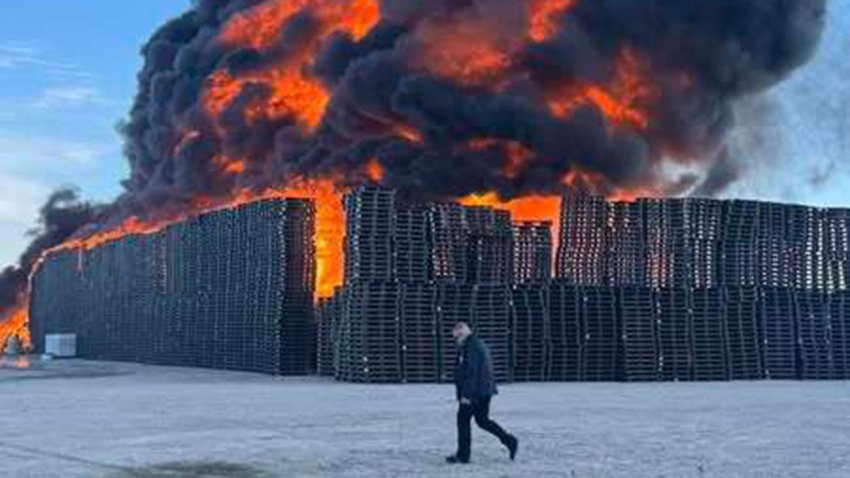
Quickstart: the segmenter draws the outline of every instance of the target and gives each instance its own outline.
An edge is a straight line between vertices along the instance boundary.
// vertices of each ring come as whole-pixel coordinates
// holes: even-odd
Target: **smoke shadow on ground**
[[[129,468],[118,473],[107,475],[103,478],[262,478],[270,476],[266,473],[250,465],[215,461],[188,461],[186,462],[173,462],[156,464],[135,468]]]

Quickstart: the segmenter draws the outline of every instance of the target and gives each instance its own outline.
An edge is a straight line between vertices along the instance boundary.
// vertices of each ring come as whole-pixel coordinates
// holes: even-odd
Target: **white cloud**
[[[52,76],[59,78],[87,79],[92,77],[91,73],[81,68],[76,64],[54,60],[47,57],[37,48],[29,44],[22,42],[0,42],[0,69],[5,69],[9,70],[23,68],[36,68]]]
[[[0,135],[0,171],[34,172],[34,168],[42,167],[53,168],[86,166],[93,163],[98,157],[115,151],[115,145],[66,140],[47,137],[20,135]]]
[[[33,102],[31,106],[36,109],[43,110],[51,110],[66,107],[101,105],[105,105],[111,103],[96,88],[85,86],[67,86],[50,87],[44,90],[39,98]]]

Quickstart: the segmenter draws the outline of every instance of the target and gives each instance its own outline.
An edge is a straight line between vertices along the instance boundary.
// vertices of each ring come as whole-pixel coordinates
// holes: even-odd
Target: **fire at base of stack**
[[[153,234],[129,237],[90,251],[67,251],[53,254],[34,276],[31,311],[34,342],[37,351],[46,333],[77,333],[80,357],[245,370],[288,375],[315,372],[354,382],[450,382],[455,348],[449,333],[456,320],[468,320],[491,347],[497,377],[502,381],[653,381],[850,378],[850,211],[756,202],[695,199],[647,199],[617,203],[573,193],[564,196],[556,242],[549,223],[512,223],[509,212],[448,203],[404,205],[393,190],[365,186],[346,195],[345,280],[333,297],[314,302],[313,208],[309,201],[293,200],[259,202],[190,219]]]

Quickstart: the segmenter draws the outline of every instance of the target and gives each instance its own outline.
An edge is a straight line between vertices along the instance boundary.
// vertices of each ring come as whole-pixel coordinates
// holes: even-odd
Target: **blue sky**
[[[135,73],[141,67],[140,47],[158,26],[188,7],[189,0],[27,0],[3,2],[0,18],[0,265],[12,264],[27,242],[24,232],[32,227],[39,207],[52,189],[62,184],[73,184],[80,187],[86,197],[97,199],[111,199],[120,192],[120,180],[125,176],[126,166],[121,154],[121,141],[114,127],[129,109],[135,89]]]

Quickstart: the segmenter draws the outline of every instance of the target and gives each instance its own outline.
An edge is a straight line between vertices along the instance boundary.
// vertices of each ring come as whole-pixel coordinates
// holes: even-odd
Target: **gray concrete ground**
[[[454,467],[442,463],[455,444],[453,390],[446,385],[372,386],[340,384],[318,379],[283,379],[239,373],[77,361],[38,363],[25,370],[0,365],[0,477],[122,478],[149,477],[302,477],[334,476],[371,477],[708,477],[850,477],[850,384],[845,382],[810,382],[667,384],[519,384],[505,385],[494,403],[493,416],[523,439],[519,460],[512,464],[494,438],[474,430],[473,465]]]

